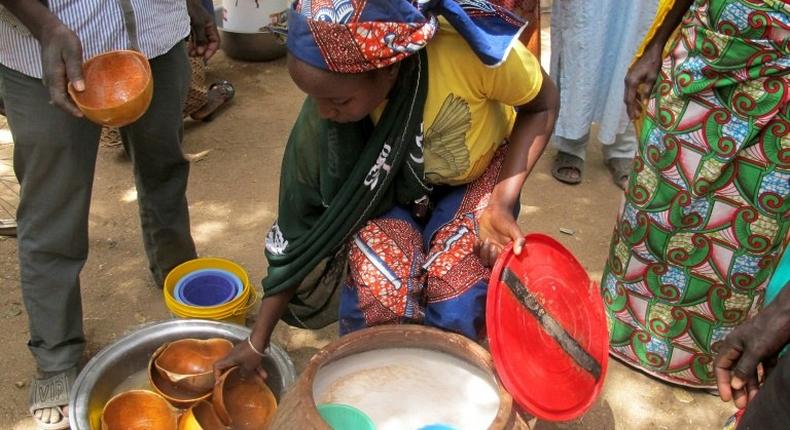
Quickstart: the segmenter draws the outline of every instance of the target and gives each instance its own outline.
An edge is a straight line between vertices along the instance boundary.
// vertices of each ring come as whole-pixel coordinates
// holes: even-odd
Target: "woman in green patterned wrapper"
[[[790,2],[775,0],[662,0],[656,22],[626,79],[625,99],[631,119],[636,119],[640,143],[624,204],[616,225],[601,285],[609,318],[612,355],[666,381],[693,387],[714,388],[716,380],[712,370],[713,357],[726,335],[762,307],[765,287],[790,236],[790,51]]]

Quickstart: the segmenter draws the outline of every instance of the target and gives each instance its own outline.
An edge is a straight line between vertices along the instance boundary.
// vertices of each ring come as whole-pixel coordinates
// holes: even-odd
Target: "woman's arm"
[[[543,81],[538,95],[528,103],[517,108],[518,112],[515,124],[510,136],[507,151],[498,182],[495,186],[488,206],[481,215],[479,222],[480,233],[477,246],[477,252],[485,266],[492,266],[506,244],[513,241],[515,254],[520,254],[524,235],[516,223],[513,213],[514,207],[517,203],[523,185],[549,141],[559,109],[559,96],[557,88],[545,72],[541,70]]]
[[[641,107],[646,101],[658,75],[661,66],[663,49],[671,35],[680,23],[684,15],[688,11],[694,0],[676,0],[672,8],[667,14],[663,21],[645,48],[643,54],[631,67],[626,75],[625,82],[624,102],[626,106],[628,115],[631,120],[637,119],[641,114]]]
[[[265,378],[265,371],[260,367],[261,357],[258,353],[264,351],[269,345],[272,333],[278,321],[282,316],[297,289],[289,289],[277,294],[263,297],[249,340],[238,343],[228,355],[214,365],[215,376],[219,377],[221,373],[227,369],[238,365],[245,374],[256,371]]]
[[[652,47],[661,50],[664,46],[673,32],[681,22],[683,17],[695,0],[675,0],[675,3],[667,14],[662,23],[647,46],[648,49]]]

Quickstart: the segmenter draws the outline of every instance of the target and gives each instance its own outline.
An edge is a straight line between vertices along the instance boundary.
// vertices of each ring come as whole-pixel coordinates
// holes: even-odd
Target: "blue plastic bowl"
[[[419,430],[455,430],[455,428],[442,424],[430,424],[432,425],[425,426],[420,428]]]
[[[176,284],[174,291],[174,297],[180,302],[190,306],[207,307],[211,307],[221,305],[232,300],[242,293],[243,289],[241,280],[234,274],[228,271],[217,269],[201,269],[190,273],[180,279]]]

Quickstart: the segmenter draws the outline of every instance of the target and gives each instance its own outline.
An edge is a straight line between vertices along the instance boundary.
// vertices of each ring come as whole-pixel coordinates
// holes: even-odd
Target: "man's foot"
[[[75,367],[62,372],[42,372],[32,380],[30,390],[30,412],[36,422],[38,430],[60,430],[69,428],[68,410],[69,394],[77,375],[77,369]]]
[[[207,101],[205,105],[197,111],[190,115],[192,119],[199,121],[209,121],[213,119],[215,114],[219,111],[219,108],[223,106],[235,96],[235,89],[230,82],[224,80],[213,83],[209,88],[207,95]]]
[[[574,155],[560,151],[556,155],[552,169],[552,175],[559,181],[568,184],[574,185],[581,182],[582,178],[584,163],[583,159]]]
[[[632,170],[632,165],[633,163],[632,159],[626,158],[612,158],[604,162],[607,167],[614,183],[623,190],[627,190],[628,178]]]
[[[34,412],[33,417],[39,429],[45,430],[65,429],[69,428],[68,410],[68,406],[55,406],[57,407],[39,409]]]

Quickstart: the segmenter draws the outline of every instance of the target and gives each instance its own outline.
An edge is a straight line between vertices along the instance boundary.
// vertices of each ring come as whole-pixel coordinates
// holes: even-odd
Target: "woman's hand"
[[[254,326],[249,337],[236,345],[227,356],[215,363],[214,368],[215,377],[218,379],[223,372],[234,366],[239,366],[242,376],[256,372],[264,378],[268,375],[261,366],[261,355],[269,345],[272,333],[277,322],[283,314],[290,300],[295,293],[296,289],[292,288],[279,293],[265,296],[262,300]]]
[[[519,199],[524,183],[540,157],[549,141],[559,109],[559,94],[556,86],[545,71],[541,69],[542,80],[540,91],[532,100],[525,104],[517,107],[516,121],[508,140],[509,141],[496,184],[493,189],[489,203],[478,218],[478,239],[475,245],[475,251],[485,267],[492,267],[506,245],[513,242],[513,250],[516,255],[520,255],[524,244],[524,234],[517,224],[514,214],[515,205],[519,204]]]
[[[642,108],[647,101],[653,86],[658,76],[662,62],[662,53],[661,48],[651,45],[645,51],[641,58],[634,63],[629,70],[625,78],[625,85],[624,100],[629,118],[633,121],[642,115]]]
[[[754,317],[733,330],[725,339],[714,362],[714,367],[719,393],[723,401],[733,400],[737,408],[744,408],[754,398],[759,388],[758,367],[761,363],[764,369],[773,362],[775,357],[790,340],[790,285],[787,285],[780,293],[773,302]]]
[[[262,368],[261,363],[262,358],[251,346],[248,340],[244,340],[235,345],[228,355],[214,364],[214,372],[216,381],[227,370],[235,366],[239,366],[242,376],[245,376],[256,373],[266,380],[267,375],[266,371]],[[263,352],[268,345],[268,339],[259,345],[255,345],[255,350]]]
[[[518,226],[514,217],[512,208],[497,204],[490,204],[483,211],[478,220],[478,238],[475,245],[475,252],[481,260],[482,264],[486,267],[492,267],[505,246],[511,242],[515,242],[513,248],[516,255],[520,255],[524,242],[524,234]]]

